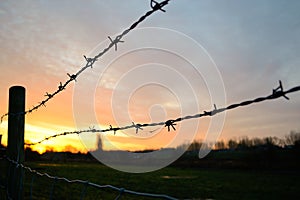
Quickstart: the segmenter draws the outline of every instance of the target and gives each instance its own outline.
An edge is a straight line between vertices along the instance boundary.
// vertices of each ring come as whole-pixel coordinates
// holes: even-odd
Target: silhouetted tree
[[[268,137],[264,138],[264,144],[268,147],[273,147],[277,146],[277,147],[282,145],[282,140],[276,137]]]
[[[299,146],[300,140],[300,132],[292,131],[291,130],[290,134],[285,136],[285,145],[296,145],[298,144]]]
[[[240,139],[238,143],[238,148],[241,149],[246,149],[252,146],[252,142],[248,137],[244,137]]]
[[[188,149],[190,151],[197,151],[201,148],[202,144],[202,142],[200,141],[193,141],[195,142],[191,143]]]
[[[188,150],[188,149],[190,145],[188,143],[184,143],[180,145],[175,148],[182,151],[187,150]]]
[[[28,161],[35,161],[40,159],[40,155],[37,151],[33,151],[30,147],[26,147],[25,152],[25,160]]]
[[[254,147],[258,147],[264,145],[264,143],[263,139],[259,138],[253,138],[252,140],[252,144]]]
[[[225,144],[223,140],[216,142],[215,145],[215,149],[216,149],[220,150],[225,149]]]
[[[231,139],[228,141],[228,148],[234,150],[232,149],[236,149],[238,145],[238,144],[235,140]]]

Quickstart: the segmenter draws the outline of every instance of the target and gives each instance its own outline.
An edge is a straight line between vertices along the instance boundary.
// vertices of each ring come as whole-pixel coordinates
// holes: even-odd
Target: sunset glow
[[[191,1],[187,4],[183,1],[174,1],[168,5],[166,13],[158,12],[145,21],[139,28],[152,27],[163,28],[177,31],[189,37],[205,49],[199,53],[191,51],[192,46],[175,40],[178,35],[157,35],[141,30],[133,30],[118,47],[118,52],[114,52],[114,48],[95,64],[94,68],[89,68],[63,91],[38,110],[26,116],[25,135],[25,142],[38,142],[46,137],[68,131],[85,130],[93,127],[103,129],[140,123],[159,122],[214,109],[212,105],[225,106],[221,100],[212,98],[212,92],[208,85],[209,80],[217,80],[217,77],[203,77],[205,66],[216,65],[224,84],[227,105],[245,100],[267,95],[278,85],[278,80],[282,80],[286,89],[300,84],[300,54],[300,14],[296,5],[300,6],[298,2],[278,2],[268,1],[264,4],[257,4],[251,1],[230,2],[208,1]],[[0,67],[0,114],[6,114],[8,106],[8,91],[10,86],[19,85],[26,87],[26,110],[45,99],[45,94],[56,91],[60,83],[68,80],[67,73],[74,74],[86,63],[83,56],[109,45],[108,35],[115,35],[121,32],[146,11],[150,9],[148,3],[143,1],[118,2],[96,1],[85,2],[77,1],[47,1],[33,2],[1,1],[0,6],[0,36],[1,44]],[[218,140],[225,140],[247,136],[251,138],[256,137],[276,136],[282,138],[292,130],[300,130],[300,93],[290,94],[291,101],[280,99],[234,110],[226,113],[225,122]],[[205,140],[207,133],[214,134],[212,119],[207,117],[177,123],[176,130],[167,131],[167,126],[146,127],[137,133],[135,129],[103,133],[103,150],[125,150],[132,151],[176,147],[192,139]],[[30,147],[40,153],[47,151],[67,151],[84,153],[97,148],[97,133],[85,133],[81,135],[74,134],[55,138]],[[160,44],[171,48],[154,50],[144,41],[151,39],[150,34]],[[2,144],[7,145],[7,117],[0,125],[0,132],[3,136]],[[184,53],[194,59],[201,59],[204,63],[190,63]],[[176,48],[182,51],[182,55],[174,54]],[[141,50],[137,48],[145,44],[149,46]],[[134,31],[140,35],[135,38]]]

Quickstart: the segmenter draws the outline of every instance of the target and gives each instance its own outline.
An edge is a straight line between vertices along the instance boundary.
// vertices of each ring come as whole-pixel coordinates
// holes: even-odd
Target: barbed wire
[[[82,184],[86,187],[87,186],[91,186],[100,189],[111,189],[119,192],[118,197],[117,195],[116,199],[120,199],[121,196],[126,193],[128,194],[141,196],[154,198],[158,198],[172,200],[176,200],[177,198],[172,197],[168,195],[162,194],[156,194],[140,192],[135,191],[117,187],[112,185],[99,185],[99,184],[84,180],[76,179],[69,179],[65,177],[54,176],[47,174],[49,173],[40,172],[31,168],[30,167],[11,159],[7,156],[2,157],[4,158],[12,164],[14,164],[17,168],[21,167],[22,169],[26,170],[35,175],[42,177],[46,177],[53,180],[54,181],[51,188],[50,196],[53,194],[54,186],[58,180],[63,181],[69,183],[77,183]]]
[[[108,129],[96,129],[93,127],[88,128],[90,129],[75,131],[65,132],[53,135],[45,138],[37,142],[29,143],[25,143],[25,145],[30,146],[34,145],[39,144],[47,140],[61,136],[73,134],[77,134],[86,133],[90,132],[95,133],[114,132],[114,135],[118,131],[129,129],[136,129],[136,135],[139,131],[144,129],[141,127],[146,127],[163,126],[168,128],[168,133],[172,129],[175,131],[176,122],[178,122],[190,119],[200,118],[206,116],[213,116],[219,113],[223,112],[227,110],[231,110],[239,107],[261,102],[263,101],[275,99],[282,97],[288,100],[290,99],[285,95],[295,92],[300,91],[300,86],[297,86],[284,91],[283,86],[281,81],[279,79],[279,86],[272,90],[272,94],[264,97],[259,97],[255,99],[251,100],[247,100],[239,103],[233,104],[223,108],[218,108],[214,103],[214,109],[210,111],[203,111],[203,113],[193,115],[189,115],[175,119],[169,119],[165,121],[154,123],[135,124],[133,121],[131,125],[120,127],[114,127],[113,128],[111,124]]]
[[[84,55],[83,57],[85,58],[86,64],[78,71],[74,74],[67,73],[67,74],[69,78],[65,83],[60,82],[59,86],[58,86],[57,90],[52,93],[45,92],[47,93],[44,95],[46,98],[30,109],[26,110],[25,112],[15,113],[7,113],[2,115],[0,121],[1,124],[3,120],[3,119],[9,115],[25,115],[37,110],[41,107],[44,106],[46,107],[46,103],[53,98],[58,94],[64,90],[72,81],[77,81],[77,77],[87,69],[89,68],[93,68],[93,64],[102,56],[107,52],[113,47],[115,47],[115,51],[117,51],[117,43],[121,43],[125,42],[121,40],[124,36],[128,34],[131,30],[135,29],[138,25],[155,12],[160,10],[161,11],[165,12],[166,11],[162,8],[168,4],[170,0],[165,0],[161,2],[156,2],[158,1],[151,0],[150,2],[150,6],[152,10],[150,10],[147,12],[142,16],[128,28],[124,30],[121,34],[117,35],[113,40],[109,35],[108,37],[110,44],[104,49],[102,51],[92,58],[89,58]]]

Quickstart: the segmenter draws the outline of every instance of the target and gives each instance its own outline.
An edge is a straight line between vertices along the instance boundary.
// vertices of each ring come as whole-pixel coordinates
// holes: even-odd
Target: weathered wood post
[[[7,154],[8,158],[18,162],[19,163],[24,163],[24,131],[25,117],[24,113],[25,109],[25,88],[21,86],[14,86],[9,89],[9,103],[8,114],[9,112],[8,119],[8,133],[7,150]],[[23,199],[23,178],[24,174],[23,170],[20,166],[16,165],[9,164],[8,171],[8,186],[7,184],[9,194],[12,199]]]

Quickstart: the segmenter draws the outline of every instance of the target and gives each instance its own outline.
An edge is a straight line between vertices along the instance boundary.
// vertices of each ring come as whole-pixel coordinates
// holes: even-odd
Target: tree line
[[[210,146],[215,150],[229,150],[244,149],[265,148],[300,148],[300,131],[291,131],[290,133],[283,138],[274,137],[270,137],[258,138],[241,137],[237,139],[229,139],[227,142],[223,140],[219,141],[217,141],[214,145],[206,144],[200,141],[195,141],[192,143],[188,145],[189,144],[184,144],[178,147],[179,148],[185,148],[189,151],[198,151],[201,147],[206,146]]]

